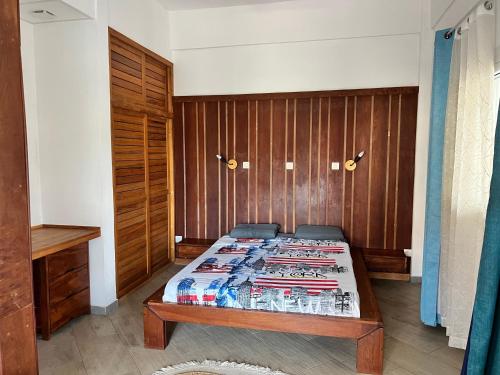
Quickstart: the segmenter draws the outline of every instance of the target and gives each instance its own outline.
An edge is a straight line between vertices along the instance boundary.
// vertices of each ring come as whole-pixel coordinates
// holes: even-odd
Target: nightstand
[[[191,260],[196,258],[202,254],[217,241],[213,239],[202,239],[188,238],[184,238],[182,241],[176,244],[176,258],[187,259]]]

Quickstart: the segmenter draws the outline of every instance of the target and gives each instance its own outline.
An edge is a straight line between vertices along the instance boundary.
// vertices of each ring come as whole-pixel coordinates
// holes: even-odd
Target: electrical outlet
[[[175,237],[175,242],[178,243],[182,241],[183,240],[183,236],[177,235]]]
[[[331,165],[331,169],[334,170],[339,170],[340,168],[340,163],[338,162],[332,162]]]
[[[246,161],[245,160],[242,164],[242,168],[245,169],[249,169],[250,167],[250,162]]]
[[[294,166],[294,163],[292,162],[286,162],[286,170],[293,170]]]

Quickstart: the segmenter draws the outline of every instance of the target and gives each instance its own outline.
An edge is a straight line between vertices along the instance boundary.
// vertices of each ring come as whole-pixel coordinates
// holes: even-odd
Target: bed
[[[336,337],[357,340],[357,370],[362,373],[381,374],[383,363],[383,323],[362,256],[358,250],[351,250],[346,242],[330,241],[300,240],[279,236],[275,239],[236,239],[224,236],[202,255],[187,266],[144,302],[144,343],[147,348],[164,349],[176,322],[192,323]]]

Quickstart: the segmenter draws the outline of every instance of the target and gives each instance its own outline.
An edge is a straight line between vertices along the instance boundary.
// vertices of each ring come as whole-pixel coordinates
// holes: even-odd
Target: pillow
[[[323,240],[346,241],[342,231],[339,227],[334,226],[318,225],[299,225],[296,230],[295,238],[304,239]]]
[[[239,224],[234,228],[230,231],[230,237],[237,238],[253,238],[270,239],[275,238],[279,230],[280,226],[277,224]]]

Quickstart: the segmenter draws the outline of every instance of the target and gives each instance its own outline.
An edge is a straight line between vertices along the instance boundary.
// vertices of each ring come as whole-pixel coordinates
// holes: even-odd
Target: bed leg
[[[362,337],[357,340],[357,371],[362,373],[375,374],[382,374],[383,368],[383,356],[384,336],[384,332],[383,328],[378,328],[367,335]]]
[[[150,348],[155,349],[164,350],[168,344],[167,322],[163,320],[154,313],[149,307],[145,306],[144,309],[144,348]]]

